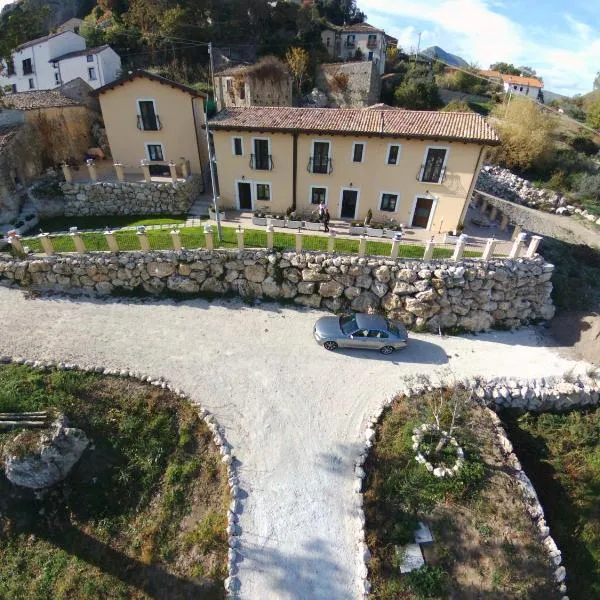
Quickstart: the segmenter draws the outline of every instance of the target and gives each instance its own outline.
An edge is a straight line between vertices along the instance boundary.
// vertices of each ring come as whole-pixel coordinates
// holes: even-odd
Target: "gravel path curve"
[[[312,341],[312,325],[321,312],[267,304],[251,307],[236,301],[142,302],[94,301],[87,299],[44,298],[28,299],[18,290],[0,287],[0,354],[132,370],[157,377],[162,376],[213,412],[226,431],[226,436],[240,462],[241,488],[248,494],[240,520],[242,530],[241,597],[246,600],[286,599],[343,600],[357,598],[356,538],[358,529],[353,492],[353,468],[367,420],[382,400],[402,388],[402,378],[415,374],[452,371],[458,377],[469,375],[533,377],[560,375],[572,367],[583,372],[586,366],[559,357],[550,350],[539,346],[535,330],[450,338],[416,334],[406,350],[388,357],[366,352],[328,353]]]

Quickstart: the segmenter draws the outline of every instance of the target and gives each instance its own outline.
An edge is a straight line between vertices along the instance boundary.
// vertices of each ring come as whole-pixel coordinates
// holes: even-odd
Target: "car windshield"
[[[358,324],[357,326],[356,320],[354,316],[342,316],[339,320],[340,327],[344,335],[348,335],[358,329]]]

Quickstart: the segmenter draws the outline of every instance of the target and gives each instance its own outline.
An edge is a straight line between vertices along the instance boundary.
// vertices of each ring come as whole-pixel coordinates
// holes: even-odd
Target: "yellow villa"
[[[363,220],[371,209],[373,221],[393,221],[435,232],[452,230],[462,223],[483,158],[485,147],[499,143],[497,134],[480,115],[469,113],[410,111],[378,105],[365,109],[327,109],[272,107],[229,108],[221,111],[208,123],[214,143],[222,207],[241,211],[260,210],[271,214],[284,213],[290,207],[298,214],[308,215],[324,200],[333,219]]]
[[[208,172],[208,154],[205,128],[204,107],[205,94],[198,92],[192,88],[147,72],[139,70],[130,73],[94,91],[99,99],[113,159],[124,165],[124,170],[139,170],[140,161],[147,161],[152,175],[169,175],[168,162],[180,164],[182,159],[189,161],[192,173],[201,174]]]

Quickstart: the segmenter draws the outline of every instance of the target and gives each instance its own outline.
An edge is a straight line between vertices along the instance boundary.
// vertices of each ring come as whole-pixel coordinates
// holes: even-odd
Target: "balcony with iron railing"
[[[254,170],[263,170],[272,171],[274,167],[274,163],[271,154],[251,154],[249,164],[250,168]]]
[[[311,156],[308,163],[307,168],[307,172],[315,174],[330,174],[333,172],[333,168],[332,159],[327,157],[315,156]]]
[[[427,165],[423,164],[420,168],[418,174],[417,172],[416,180],[420,182],[426,183],[439,184],[443,183],[446,179],[447,170],[446,165],[440,169],[437,168],[429,169]]]
[[[162,124],[160,119],[158,115],[154,115],[154,119],[150,118],[144,119],[141,115],[137,115],[137,128],[143,131],[158,131],[162,129]]]

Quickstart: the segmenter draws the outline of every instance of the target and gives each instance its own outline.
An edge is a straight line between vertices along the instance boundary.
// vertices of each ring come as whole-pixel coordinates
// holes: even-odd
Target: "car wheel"
[[[380,352],[385,355],[389,355],[389,354],[393,353],[394,349],[392,346],[385,346],[380,349]]]
[[[332,341],[328,341],[324,343],[324,348],[330,351],[336,350],[338,348],[338,344],[336,342]]]

